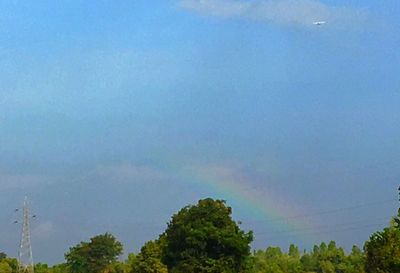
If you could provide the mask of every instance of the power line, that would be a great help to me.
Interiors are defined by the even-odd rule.
[[[268,221],[269,222],[284,222],[288,220],[290,220],[302,218],[310,218],[316,216],[339,213],[344,211],[348,211],[360,209],[360,208],[376,206],[386,204],[398,202],[398,200],[396,199],[386,199],[388,200],[376,201],[377,202],[364,203],[351,206],[338,208],[334,208],[317,212],[313,213],[302,214],[286,217],[272,219],[258,220],[246,221],[246,223],[251,223],[264,222]]]
[[[289,222],[288,220],[303,218],[310,218],[316,216],[331,214],[334,214],[342,212],[360,209],[360,208],[376,206],[386,204],[398,202],[398,199],[387,199],[373,202],[363,203],[345,207],[334,208],[320,211],[313,213],[302,214],[286,217],[272,219],[254,220],[248,220],[250,221],[242,220],[239,221],[245,224],[264,222],[272,222],[270,223],[279,222]],[[168,221],[164,223],[157,223],[154,221],[145,222],[147,221],[137,222],[138,221],[129,223],[135,225],[140,225],[144,227],[153,228],[162,228],[166,226]],[[126,224],[120,223],[121,224],[114,223],[112,224],[100,224],[100,226],[105,227],[111,228],[120,227]],[[90,225],[93,225],[92,221]]]
[[[379,221],[379,223],[383,223],[380,221],[388,220],[388,218],[386,217],[379,217],[381,218],[367,219],[363,219],[356,221],[340,223],[341,224],[330,224],[317,226],[313,227],[309,227],[296,229],[280,231],[275,231],[269,232],[267,231],[255,233],[255,234],[259,235],[268,234],[285,234],[294,232],[311,231],[325,229],[330,229],[332,228],[352,226],[358,224],[367,223],[365,224],[376,223],[376,221]]]
[[[340,229],[340,228],[333,230],[328,230],[318,231],[306,233],[293,233],[285,235],[287,237],[304,236],[311,236],[319,234],[323,234],[327,232],[332,233],[340,233],[345,232],[358,230],[362,230],[367,228],[374,227],[378,228],[385,224],[382,223],[373,223],[375,224],[370,224],[361,226],[344,228]],[[273,236],[264,238],[265,239],[270,239],[279,238],[276,236]]]
[[[366,219],[362,219],[355,221],[347,222],[336,224],[330,224],[311,227],[300,228],[296,229],[287,230],[275,231],[270,232],[266,231],[255,233],[259,235],[268,234],[283,234],[297,232],[310,231],[328,229],[345,227],[362,224],[364,223],[368,224],[373,223],[377,223],[377,220],[378,222],[384,224],[380,221],[386,221],[386,224],[388,224],[388,218],[391,218],[389,217],[378,217],[380,218]]]

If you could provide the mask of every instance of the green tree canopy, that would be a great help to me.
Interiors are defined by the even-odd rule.
[[[5,258],[0,262],[5,263],[7,263],[10,267],[12,271],[10,272],[15,273],[17,273],[18,269],[18,260],[14,258],[7,257]],[[0,271],[1,273],[3,272],[1,271]]]
[[[252,232],[246,233],[239,228],[236,222],[233,221],[231,217],[232,210],[221,200],[205,199],[199,201],[197,205],[193,206],[187,206],[174,215],[165,233],[165,246],[163,249],[163,261],[171,272],[221,273],[240,272],[244,271],[250,254],[250,244],[253,240],[253,236]]]
[[[389,226],[391,227],[386,228],[381,232],[377,232],[372,235],[369,240],[365,245],[366,260],[365,269],[367,273],[389,273],[400,272],[400,230],[393,225]]]
[[[69,273],[68,267],[67,264],[57,264],[59,265],[55,265],[51,268],[50,272],[53,273]]]
[[[145,244],[141,249],[140,253],[136,256],[132,266],[132,273],[168,273],[167,267],[161,262],[162,251],[161,247],[160,240],[155,241],[150,241]]]
[[[364,254],[360,248],[356,246],[353,246],[352,250],[348,258],[346,269],[345,273],[364,273]]]
[[[35,264],[34,268],[34,272],[37,273],[49,273],[50,271],[50,270],[47,264],[37,263],[39,264]]]
[[[0,272],[3,273],[12,273],[13,271],[10,265],[5,261],[1,261],[0,264]]]
[[[115,237],[108,233],[96,236],[90,239],[90,242],[82,242],[76,246],[71,248],[70,249],[69,253],[65,254],[66,261],[69,269],[71,273],[101,273],[105,272],[112,263],[116,261],[117,257],[122,254],[123,247],[121,243],[117,241]]]
[[[278,247],[269,247],[264,251],[261,250],[256,252],[254,255],[253,267],[252,272],[259,273],[297,273],[304,272],[301,270],[300,255],[299,251],[296,246],[292,245],[289,248],[289,253],[287,254],[282,252],[282,250]]]

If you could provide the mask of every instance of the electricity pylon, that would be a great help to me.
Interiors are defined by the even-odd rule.
[[[22,230],[21,239],[19,251],[18,269],[18,273],[34,273],[34,265],[33,260],[31,240],[30,231],[30,219],[31,217],[29,209],[27,197],[25,197],[23,205],[23,209]]]

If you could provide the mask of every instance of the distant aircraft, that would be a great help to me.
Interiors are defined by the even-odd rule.
[[[321,26],[323,25],[326,24],[326,21],[317,21],[312,23],[314,24],[312,25]]]

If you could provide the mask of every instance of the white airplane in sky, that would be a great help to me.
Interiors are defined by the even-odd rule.
[[[327,23],[325,22],[327,21],[316,21],[312,23],[314,24],[313,25],[321,26]]]

